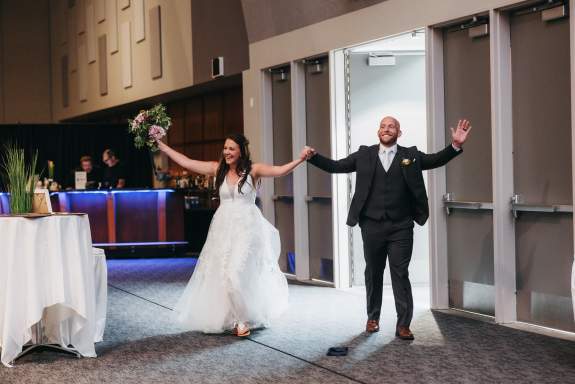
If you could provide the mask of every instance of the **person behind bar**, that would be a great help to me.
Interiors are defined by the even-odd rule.
[[[94,164],[92,157],[88,155],[85,155],[80,158],[80,166],[74,170],[86,172],[86,189],[93,189],[97,188],[99,183],[101,183],[102,179],[102,172],[101,168]]]
[[[471,128],[469,121],[460,119],[456,129],[451,128],[452,134],[452,143],[441,151],[433,154],[428,154],[418,151],[416,147],[404,147],[397,145],[397,140],[401,135],[399,120],[387,115],[381,120],[377,134],[380,143],[370,146],[361,146],[359,150],[336,162],[319,154],[312,155],[308,162],[329,173],[342,173],[357,172],[355,192],[350,205],[347,223],[351,227],[359,223],[363,240],[364,256],[366,261],[365,276],[367,307],[367,317],[366,330],[369,334],[378,331],[382,301],[383,272],[388,258],[397,315],[396,337],[406,340],[413,340],[414,336],[409,327],[412,319],[413,311],[413,301],[408,269],[412,254],[414,221],[421,225],[425,223],[429,214],[428,201],[422,171],[443,166],[459,154]]]
[[[104,188],[124,188],[126,185],[126,171],[124,166],[117,157],[115,153],[112,149],[106,149],[103,153],[102,160],[106,166],[103,172],[103,176],[102,180]]]
[[[288,174],[311,155],[308,147],[304,147],[298,157],[289,163],[277,166],[251,162],[247,138],[241,134],[230,134],[226,138],[219,162],[193,160],[174,150],[162,142],[158,142],[159,149],[179,165],[192,172],[215,177],[220,199],[220,204],[213,217],[205,243],[202,249],[194,272],[175,309],[177,319],[187,330],[214,333],[229,331],[240,337],[248,336],[251,328],[266,326],[286,309],[288,302],[288,290],[286,278],[279,268],[280,240],[278,230],[265,219],[255,204],[257,182],[264,177],[280,177]]]

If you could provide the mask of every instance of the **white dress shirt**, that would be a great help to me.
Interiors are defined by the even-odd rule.
[[[392,145],[394,146],[388,147],[385,146],[380,143],[378,155],[382,165],[387,173],[388,169],[389,171],[390,166],[392,163],[396,153],[397,153],[397,144]]]

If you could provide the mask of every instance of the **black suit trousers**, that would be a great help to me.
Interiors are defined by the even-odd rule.
[[[413,315],[413,301],[408,269],[411,258],[413,246],[413,223],[412,219],[396,222],[384,219],[380,220],[373,220],[364,216],[359,219],[363,241],[364,255],[366,263],[365,276],[368,320],[379,320],[381,311],[382,299],[383,273],[388,259],[397,316],[397,326],[409,326]]]

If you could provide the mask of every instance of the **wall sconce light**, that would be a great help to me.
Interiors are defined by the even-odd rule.
[[[212,58],[211,73],[211,77],[214,78],[224,76],[224,57],[219,56],[221,57],[218,57]]]

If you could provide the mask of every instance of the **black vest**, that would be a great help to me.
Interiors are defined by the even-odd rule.
[[[388,172],[385,171],[379,157],[376,161],[376,169],[374,173],[369,195],[364,206],[360,216],[362,215],[375,220],[388,219],[386,220],[398,221],[413,217],[410,194],[410,191],[401,170],[400,166],[399,155],[396,153]]]

